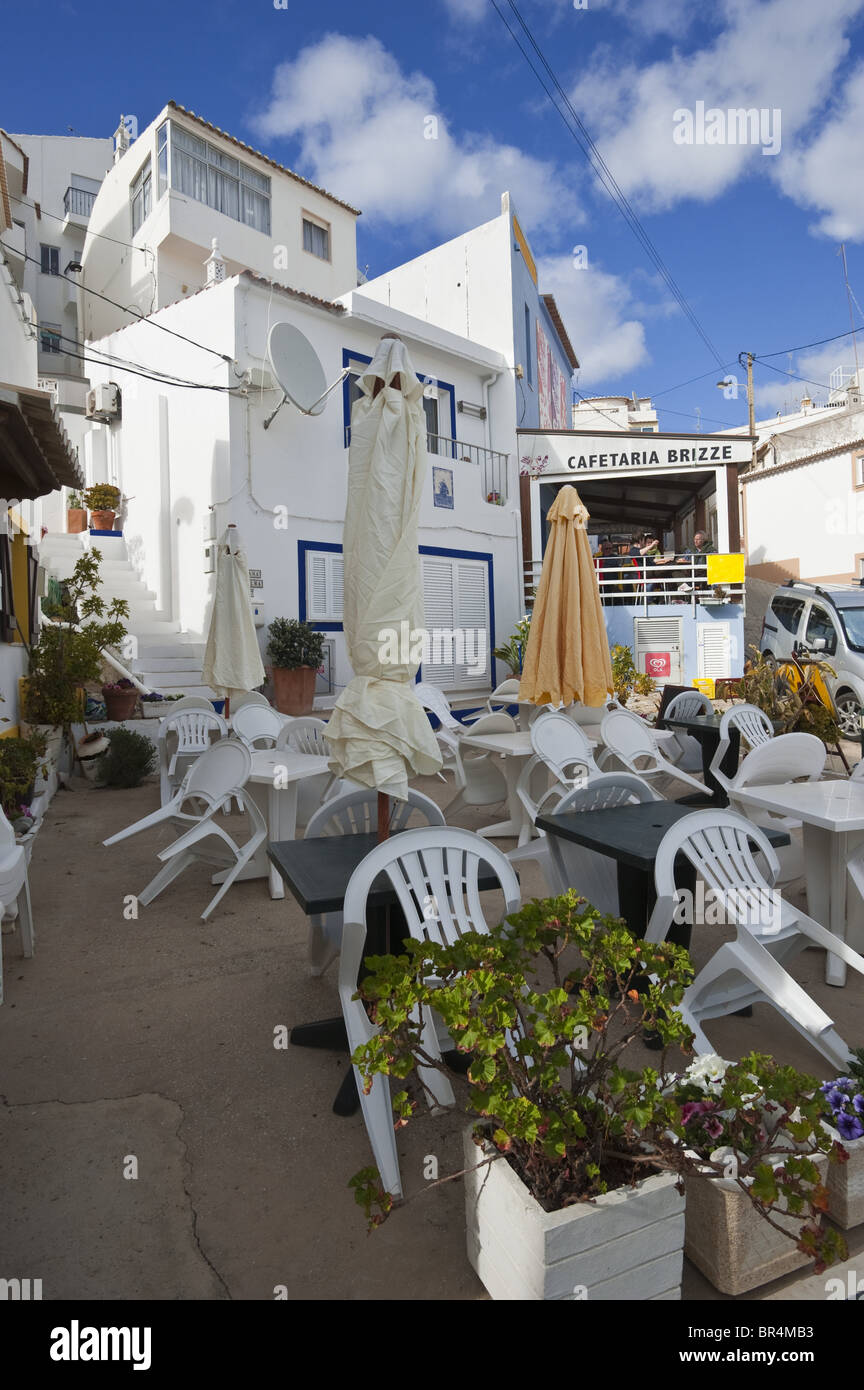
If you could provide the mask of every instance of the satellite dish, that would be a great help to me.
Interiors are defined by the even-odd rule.
[[[282,400],[263,424],[266,430],[287,400],[304,414],[314,416],[321,415],[330,392],[344,379],[347,369],[342,372],[337,380],[328,387],[323,368],[316,352],[304,334],[292,324],[284,321],[272,325],[268,339],[268,356],[273,373],[283,392]]]

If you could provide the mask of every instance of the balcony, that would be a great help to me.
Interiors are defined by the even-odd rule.
[[[503,506],[507,500],[507,468],[509,455],[480,446],[466,443],[444,436],[427,434],[427,451],[431,457],[470,463],[478,467],[481,495],[485,501],[493,505]]]
[[[77,187],[68,186],[64,195],[64,208],[67,223],[74,222],[83,225],[87,223],[97,194]]]

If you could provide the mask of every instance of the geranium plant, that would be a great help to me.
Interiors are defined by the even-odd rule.
[[[445,1064],[422,1047],[422,1013],[433,1008],[446,1026],[457,1050],[470,1056],[468,1108],[480,1119],[474,1135],[482,1150],[479,1162],[508,1161],[544,1210],[553,1211],[590,1199],[664,1169],[683,1175],[708,1168],[723,1176],[729,1166],[695,1151],[699,1137],[692,1107],[703,1094],[696,1071],[680,1084],[664,1070],[669,1045],[690,1046],[692,1035],[676,1006],[694,975],[688,954],[675,944],[636,941],[622,920],[602,915],[572,891],[561,897],[532,902],[487,933],[466,934],[449,945],[411,939],[404,943],[404,955],[369,958],[359,991],[380,1031],[352,1057],[368,1086],[377,1073],[407,1079],[418,1063],[440,1070]],[[820,1126],[814,1082],[765,1058],[754,1057],[724,1073],[719,1101],[735,1097],[749,1116],[762,1097],[784,1123],[763,1124],[757,1140],[738,1132],[751,1121],[725,1120],[711,1151],[724,1135],[748,1153],[741,1184],[765,1218],[779,1201],[801,1218],[800,1246],[825,1263],[842,1251],[842,1239],[823,1228],[824,1189],[810,1154],[833,1149],[830,1137]],[[381,1224],[392,1204],[374,1169],[364,1169],[351,1183],[371,1225]],[[664,1047],[661,1068],[625,1066],[626,1049],[647,1029],[659,1034]],[[392,1097],[396,1125],[407,1124],[418,1108],[418,1099],[405,1088]]]

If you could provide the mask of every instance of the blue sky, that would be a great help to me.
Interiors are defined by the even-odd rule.
[[[360,207],[358,261],[371,277],[496,214],[502,189],[509,187],[539,263],[542,290],[555,292],[582,367],[575,382],[585,395],[635,391],[656,396],[663,429],[694,428],[698,409],[708,430],[746,423],[746,401],[725,399],[714,383],[723,374],[607,196],[488,0],[428,0],[422,5],[292,1],[277,10],[271,0],[213,0],[206,5],[155,0],[124,18],[115,3],[59,4],[6,11],[5,29],[15,61],[6,65],[0,124],[12,131],[110,136],[121,112],[134,113],[143,127],[171,97]],[[746,349],[820,385],[810,386],[757,365],[757,417],[795,406],[806,389],[817,400],[832,368],[855,366],[851,338],[787,356],[787,350],[849,330],[849,312],[836,248],[845,240],[852,291],[864,303],[864,182],[859,138],[864,122],[864,0],[717,0],[710,6],[683,0],[519,0],[520,12],[725,366]],[[708,109],[765,108],[767,144],[780,133],[780,152],[765,155],[760,144],[675,142],[676,111],[696,111],[699,101]],[[587,268],[574,268],[573,247],[587,247]],[[437,118],[437,139],[424,139],[428,115]],[[515,29],[508,0],[497,1]]]

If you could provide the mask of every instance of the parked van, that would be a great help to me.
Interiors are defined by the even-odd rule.
[[[760,644],[763,654],[781,660],[792,655],[810,656],[827,663],[835,673],[824,678],[834,704],[837,722],[844,736],[855,737],[861,733],[860,719],[864,710],[864,589],[857,586],[819,586],[799,581],[789,581],[775,592],[764,617]]]

